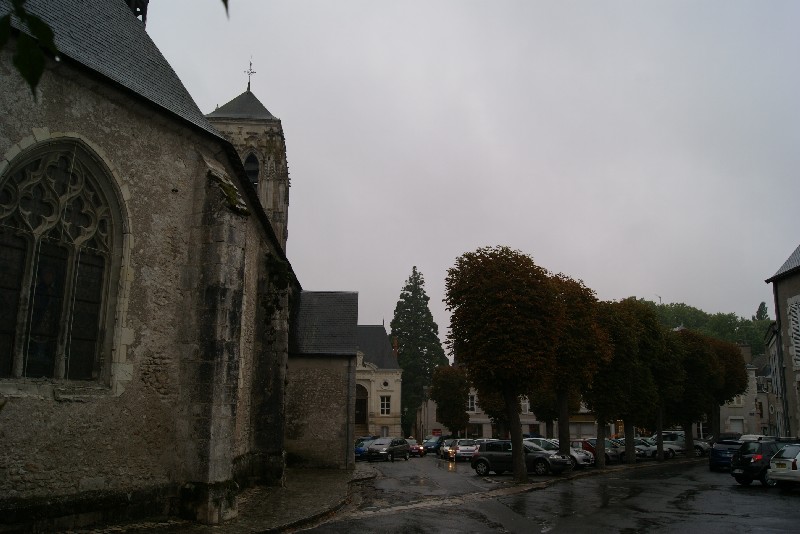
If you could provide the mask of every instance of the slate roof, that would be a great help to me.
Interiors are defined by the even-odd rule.
[[[353,292],[323,292],[301,291],[293,313],[290,329],[290,341],[289,352],[293,355],[356,355],[357,346],[358,293]]]
[[[27,0],[24,5],[27,11],[38,16],[50,25],[54,33],[54,41],[61,57],[78,63],[144,98],[162,108],[217,137],[222,137],[204,116],[172,68],[145,31],[143,23],[136,18],[126,3],[120,0]],[[0,0],[0,18],[11,10],[9,0]],[[27,32],[14,17],[12,25],[18,29]]]
[[[792,273],[795,271],[800,269],[800,246],[798,246],[781,267],[773,276],[765,281],[766,283],[770,283],[776,280]]]
[[[209,114],[205,116],[214,119],[251,119],[276,120],[277,118],[273,116],[251,91],[248,90]]]
[[[400,369],[399,365],[394,355],[390,339],[383,325],[360,325],[358,328],[358,350],[364,354],[364,361],[371,363],[382,369]]]

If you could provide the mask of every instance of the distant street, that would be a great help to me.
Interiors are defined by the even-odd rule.
[[[480,477],[465,463],[454,464],[427,457],[392,463],[373,464],[380,474],[375,480],[363,484],[350,507],[338,513],[327,522],[307,531],[341,533],[374,531],[391,533],[494,532],[520,533],[597,532],[696,532],[701,533],[792,532],[800,522],[800,490],[784,491],[762,487],[758,482],[748,487],[738,486],[728,473],[709,472],[706,462],[689,463],[669,462],[644,468],[617,470],[547,484],[562,477],[531,477],[530,482],[542,488],[529,491],[512,484],[510,475]]]

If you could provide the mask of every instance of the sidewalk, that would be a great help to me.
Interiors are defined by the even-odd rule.
[[[334,512],[346,504],[350,496],[352,483],[373,478],[378,474],[372,467],[363,463],[356,463],[355,470],[286,469],[286,487],[257,487],[244,490],[238,497],[238,517],[219,525],[211,526],[174,518],[152,521],[147,521],[76,531],[81,533],[102,534],[176,533],[215,534],[264,533],[282,532],[305,525]]]

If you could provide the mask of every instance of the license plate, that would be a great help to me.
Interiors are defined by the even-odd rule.
[[[786,463],[782,462],[776,462],[775,465],[778,468],[782,468],[780,469],[786,468]]]
[[[741,469],[735,469],[731,472],[734,474],[743,474],[743,470]]]

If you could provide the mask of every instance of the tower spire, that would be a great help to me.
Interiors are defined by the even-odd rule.
[[[252,70],[252,59],[251,57],[248,70],[244,71],[248,76],[248,80],[247,91],[250,92],[250,81],[251,75],[256,73],[257,72]]]

